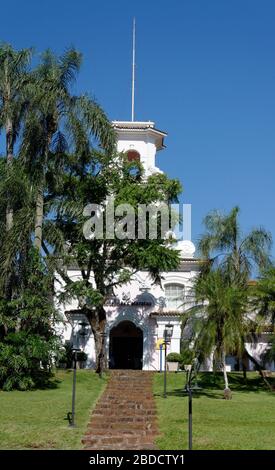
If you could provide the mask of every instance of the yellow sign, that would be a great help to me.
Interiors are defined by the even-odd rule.
[[[158,350],[161,349],[161,347],[159,347],[164,345],[164,340],[163,338],[159,338],[157,341],[156,345],[156,349]]]

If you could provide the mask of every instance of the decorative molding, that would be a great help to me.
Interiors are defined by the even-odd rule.
[[[128,309],[121,311],[117,314],[116,318],[112,321],[108,321],[106,327],[107,338],[109,335],[110,331],[120,323],[124,321],[128,321],[132,322],[135,326],[139,328],[144,332],[146,332],[147,328],[147,326],[144,321],[145,320],[144,316],[139,315],[136,310]]]
[[[105,306],[112,306],[116,307],[125,306],[141,306],[150,307],[155,304],[152,303],[154,302],[148,301],[138,301],[132,300],[134,301],[129,300],[125,301],[121,301],[120,299],[116,298],[108,300],[105,302]]]

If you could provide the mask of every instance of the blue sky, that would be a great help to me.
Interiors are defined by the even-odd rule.
[[[158,154],[158,165],[172,177],[179,177],[184,187],[182,202],[192,203],[192,237],[194,242],[203,230],[201,220],[207,212],[215,208],[227,211],[236,204],[240,206],[242,227],[246,231],[253,227],[261,225],[272,232],[275,240],[275,2],[271,0],[169,0],[134,1],[48,0],[44,2],[11,0],[2,3],[0,39],[18,48],[33,45],[38,53],[49,47],[60,53],[71,44],[83,52],[84,60],[76,91],[87,91],[96,97],[111,119],[130,120],[131,106],[131,40],[133,15],[137,21],[136,120],[154,120],[159,128],[168,132],[167,149]]]

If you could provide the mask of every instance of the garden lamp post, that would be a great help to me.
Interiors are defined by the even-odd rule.
[[[192,363],[192,364],[185,366],[186,374],[186,379],[185,390],[188,394],[188,449],[192,451],[192,391],[199,390],[201,387],[198,386],[197,381],[198,362],[197,358],[195,358]],[[192,382],[194,378],[195,380],[195,384],[192,388]],[[193,374],[194,371],[194,376]]]
[[[68,413],[69,427],[75,427],[75,408],[76,388],[76,379],[77,359],[77,355],[81,350],[81,349],[77,347],[73,347],[72,349],[73,357],[73,375],[72,396],[72,411]],[[82,327],[81,328],[77,334],[83,337],[87,335],[86,325],[87,326],[88,325],[86,322],[82,322],[78,324]]]
[[[164,350],[165,354],[164,367],[164,398],[167,398],[167,392],[166,388],[167,382],[167,363],[166,359],[167,353],[167,345],[170,344],[173,333],[173,325],[167,324],[165,325],[164,334]]]
[[[75,406],[76,386],[76,373],[77,357],[77,353],[82,350],[78,349],[80,348],[72,348],[73,358],[73,377],[72,396],[72,411],[68,413],[69,425],[69,427],[75,427]]]
[[[186,384],[185,388],[188,394],[188,446],[189,450],[192,450],[192,390],[191,386],[192,376],[192,365],[188,365],[186,368]]]

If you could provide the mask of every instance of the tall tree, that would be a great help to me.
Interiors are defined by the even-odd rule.
[[[23,49],[19,51],[14,50],[10,45],[5,44],[0,47],[0,131],[2,127],[5,131],[6,143],[6,160],[9,167],[11,165],[14,157],[14,147],[21,128],[23,117],[27,107],[28,101],[26,86],[29,82],[28,66],[32,56],[32,49]],[[9,201],[6,213],[6,226],[7,230],[11,229],[13,217],[13,210]]]
[[[34,236],[34,244],[37,249],[41,250],[43,235],[42,235],[45,205],[45,193],[48,193],[48,184],[52,184],[58,178],[68,152],[75,152],[79,154],[89,147],[92,139],[97,139],[103,147],[111,151],[115,141],[114,134],[108,119],[98,104],[87,96],[75,96],[70,92],[81,63],[81,54],[74,49],[69,49],[60,57],[56,57],[51,51],[47,51],[42,57],[42,61],[33,73],[33,84],[31,98],[31,106],[25,124],[23,140],[21,147],[20,156],[36,188],[37,193],[36,202],[36,210]]]
[[[103,220],[110,207],[110,201],[108,197],[112,196],[115,209],[121,204],[127,204],[127,208],[131,207],[136,217],[138,213],[138,205],[154,203],[157,208],[160,201],[169,202],[176,201],[181,185],[175,180],[170,180],[164,175],[154,175],[144,179],[141,165],[136,162],[129,163],[122,155],[113,155],[112,159],[104,152],[93,152],[81,162],[72,156],[65,176],[62,190],[63,200],[58,209],[54,223],[55,233],[48,227],[53,245],[59,232],[62,236],[63,243],[54,244],[60,248],[55,251],[64,261],[65,267],[71,264],[79,266],[82,278],[74,283],[67,275],[66,270],[59,265],[57,269],[64,282],[64,294],[60,298],[63,302],[73,298],[77,300],[80,308],[90,322],[95,341],[96,357],[96,371],[101,373],[106,364],[105,351],[106,303],[110,295],[116,287],[124,285],[130,281],[138,270],[148,270],[154,282],[160,282],[161,272],[175,269],[179,261],[178,252],[169,247],[166,240],[159,233],[157,238],[151,239],[147,236],[142,239],[138,239],[137,217],[132,225],[122,219],[126,214],[115,215],[110,228],[103,222],[102,237],[89,236],[85,237],[83,233],[83,226],[87,220],[83,212],[84,207],[91,202],[101,205]],[[110,229],[115,233],[113,237],[107,234]],[[161,221],[157,218],[158,227]],[[65,252],[59,250],[65,247]]]
[[[270,342],[262,358],[264,362],[275,360],[275,266],[273,265],[262,273],[258,280],[251,289],[251,306],[256,313],[258,324],[257,333],[261,334],[268,332],[269,336],[268,337]]]
[[[201,274],[198,280],[198,286],[200,289],[200,282],[207,287],[207,283],[214,285],[216,280],[218,290],[223,276],[224,290],[224,296],[228,292],[232,292],[238,295],[242,293],[242,301],[246,300],[246,311],[248,312],[251,307],[248,289],[248,282],[254,268],[265,269],[270,263],[270,249],[272,240],[271,234],[262,228],[257,228],[253,230],[246,236],[242,236],[238,218],[239,214],[239,207],[234,207],[227,216],[217,211],[214,211],[207,215],[204,221],[206,229],[206,233],[201,238],[198,245],[203,261]],[[249,353],[245,347],[248,333],[247,326],[249,323],[250,333],[255,332],[255,322],[251,321],[247,322],[247,318],[245,314],[240,315],[238,302],[228,305],[228,312],[224,309],[220,311],[226,323],[227,317],[231,311],[231,328],[234,328],[234,322],[238,325],[239,331],[239,335],[242,335],[242,348],[238,347],[235,352],[238,356],[241,353],[244,370],[248,358],[254,362],[254,363],[261,372],[262,367]],[[228,340],[232,342],[232,347],[236,346],[234,338],[229,335]],[[219,292],[222,300],[223,298],[222,287]],[[216,299],[218,307],[218,296]],[[234,307],[235,309],[235,320],[234,317]],[[250,338],[252,342],[251,334]]]
[[[63,135],[60,130],[62,125],[62,119],[68,109],[71,100],[70,91],[70,86],[80,66],[81,57],[79,53],[73,49],[66,51],[63,57],[57,58],[48,50],[42,55],[42,61],[33,73],[33,86],[31,92],[31,108],[26,119],[22,145],[21,148],[21,156],[26,164],[26,168],[36,186],[37,192],[36,201],[35,231],[34,245],[39,251],[42,243],[42,230],[44,211],[44,193],[46,189],[46,178],[49,162],[51,147],[55,135],[56,143],[64,149],[65,144]]]
[[[80,64],[81,55],[71,48],[60,58],[47,51],[38,67],[28,74],[27,78],[18,92],[18,103],[20,95],[25,99],[18,126],[13,125],[12,130],[19,137],[17,158],[9,151],[9,165],[1,158],[0,163],[0,317],[0,382],[5,387],[28,387],[33,385],[31,378],[24,381],[28,369],[32,369],[31,375],[39,372],[40,368],[38,359],[48,362],[55,349],[54,340],[45,342],[44,333],[53,334],[49,323],[55,320],[52,295],[53,275],[50,260],[45,257],[40,249],[43,244],[46,250],[61,252],[67,242],[67,238],[61,239],[62,247],[56,246],[57,236],[60,232],[57,226],[50,225],[62,200],[66,204],[62,191],[71,163],[77,168],[86,168],[92,151],[96,153],[98,147],[106,151],[106,161],[111,159],[115,143],[115,136],[111,125],[106,115],[97,102],[86,95],[74,96],[70,91]],[[6,207],[12,209],[12,222],[7,234],[6,229]],[[4,296],[7,277],[12,288],[11,296]],[[9,354],[16,354],[10,368],[4,364]],[[12,375],[17,368],[19,373],[13,382]],[[44,320],[45,329],[37,328],[37,324],[42,325]],[[5,115],[1,107],[1,124]],[[32,277],[32,273],[37,274],[37,278]],[[15,145],[15,137],[11,144]]]
[[[196,301],[194,306],[188,309],[185,318],[185,324],[190,318],[192,323],[192,334],[190,339],[193,341],[193,350],[200,354],[200,358],[205,360],[210,357],[214,357],[214,362],[220,366],[224,376],[225,389],[229,389],[229,386],[225,361],[226,355],[232,353],[241,356],[245,349],[245,340],[248,340],[251,328],[251,321],[246,312],[248,292],[248,288],[240,287],[236,284],[231,284],[229,280],[221,269],[217,269],[209,272],[203,276],[199,276],[195,283],[194,292]]]
[[[275,266],[273,265],[266,270],[262,273],[254,287],[253,291],[253,295],[255,302],[255,307],[257,311],[258,316],[266,323],[270,325],[275,326]]]
[[[267,267],[270,261],[269,256],[272,240],[271,234],[262,228],[256,228],[249,232],[247,235],[243,236],[238,218],[239,216],[239,208],[235,207],[227,214],[223,214],[218,211],[211,212],[204,218],[204,224],[206,228],[206,232],[199,241],[198,248],[204,260],[210,262],[205,266],[219,265],[229,277],[232,282],[246,284],[254,268],[263,269]]]

